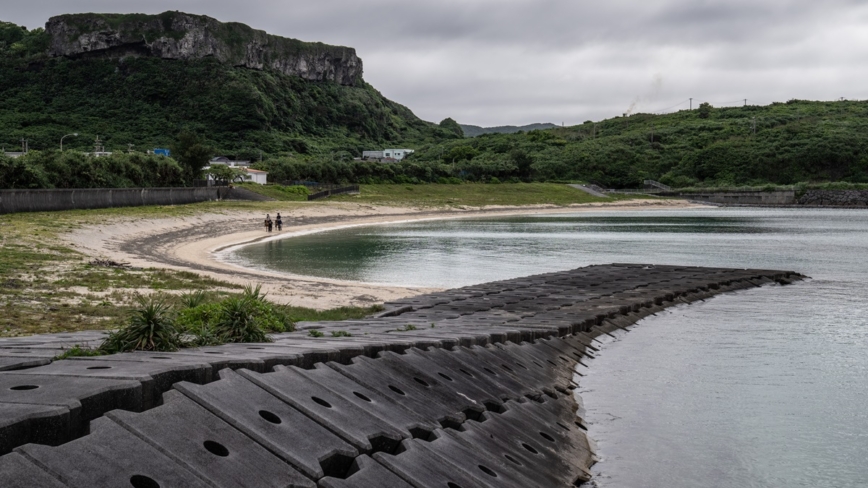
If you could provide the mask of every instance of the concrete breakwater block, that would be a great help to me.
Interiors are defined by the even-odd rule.
[[[314,487],[314,483],[256,442],[193,401],[176,392],[168,392],[165,404],[160,408],[141,414],[119,411],[109,412],[106,417],[143,439],[155,449],[196,475],[218,486],[229,487],[272,487],[301,486]]]
[[[359,452],[348,443],[297,410],[230,369],[220,372],[221,380],[204,386],[182,383],[174,387],[179,391],[274,453],[304,474],[314,479],[322,478],[329,471],[345,471]]]
[[[119,409],[138,411],[142,410],[142,387],[140,382],[105,379],[29,374],[5,373],[0,376],[0,412],[4,413],[0,422],[0,453],[5,453],[14,447],[29,442],[45,442],[49,444],[64,442],[84,434],[87,430],[87,422],[110,410]]]
[[[723,292],[765,285],[788,284],[803,277],[791,272],[667,266],[608,265],[477,285],[386,304],[385,316],[351,321],[304,324],[305,330],[274,335],[268,344],[232,344],[163,353],[139,352],[45,363],[73,344],[99,344],[104,332],[87,332],[0,340],[0,371],[0,387],[0,455],[0,486],[17,486],[20,475],[34,482],[23,486],[157,486],[442,487],[567,486],[587,480],[596,456],[581,416],[584,410],[574,391],[601,341],[594,338],[632,327],[639,320],[668,306],[705,299]],[[322,337],[310,336],[309,329],[322,331]]]

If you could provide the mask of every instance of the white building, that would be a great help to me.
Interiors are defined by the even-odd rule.
[[[234,168],[242,168],[251,166],[251,161],[231,160],[230,158],[223,156],[214,157],[210,162],[211,165],[219,164],[228,166]]]
[[[411,149],[383,149],[383,158],[390,158],[395,159],[399,161],[403,159],[410,154],[414,153],[415,151]]]
[[[370,160],[372,159],[383,162],[389,162],[400,161],[415,151],[411,149],[385,149],[381,151],[363,151],[362,160]]]
[[[264,171],[247,168],[242,168],[241,170],[244,174],[244,178],[245,182],[249,182],[256,183],[262,185],[267,184],[267,178],[268,172]]]

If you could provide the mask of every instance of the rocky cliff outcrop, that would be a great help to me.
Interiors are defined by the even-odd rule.
[[[130,56],[146,56],[178,60],[191,60],[212,57],[226,64],[260,70],[271,70],[313,81],[331,81],[344,85],[352,85],[362,78],[363,64],[352,48],[305,42],[271,35],[238,23],[223,23],[209,17],[176,12],[167,12],[158,15],[84,14],[64,15],[50,18],[45,28],[50,37],[49,56],[78,58],[87,57],[118,58]]]

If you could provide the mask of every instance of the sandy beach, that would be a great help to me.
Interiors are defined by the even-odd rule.
[[[279,211],[284,219],[284,232],[265,233],[262,223],[264,216],[240,211],[199,214],[193,217],[176,217],[159,219],[125,218],[75,230],[63,236],[67,242],[89,256],[127,263],[134,267],[190,271],[221,281],[238,284],[261,284],[264,291],[276,302],[318,309],[326,309],[344,306],[367,306],[404,297],[431,292],[436,289],[400,287],[344,281],[243,268],[218,259],[218,253],[228,248],[275,238],[284,238],[356,225],[383,224],[410,221],[508,215],[610,210],[623,211],[700,207],[700,205],[681,200],[630,200],[617,202],[562,206],[544,205],[536,206],[433,209],[383,206],[349,203],[315,203],[281,209],[281,202],[275,202],[272,217]]]

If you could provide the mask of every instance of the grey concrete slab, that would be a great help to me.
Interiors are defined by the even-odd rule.
[[[404,437],[412,437],[408,431],[394,428],[388,423],[369,413],[359,405],[332,391],[304,374],[304,370],[294,367],[283,367],[278,371],[262,374],[241,370],[239,374],[300,411],[349,443],[361,452],[369,454],[378,451],[392,452]]]
[[[51,359],[45,358],[31,357],[27,358],[15,357],[6,357],[0,356],[0,371],[10,371],[26,369],[46,365],[51,363]]]
[[[31,462],[19,454],[15,453],[11,453],[4,456],[0,457],[0,486],[7,488],[67,488],[60,481]]]
[[[186,364],[155,362],[133,361],[126,362],[117,360],[109,361],[99,359],[95,357],[84,360],[66,360],[56,361],[49,365],[18,372],[23,375],[42,375],[132,380],[140,382],[142,386],[142,401],[141,410],[146,410],[152,408],[160,403],[161,394],[170,389],[173,384],[180,381],[186,381],[200,384],[204,384],[210,380],[211,370],[210,366],[203,364]]]
[[[497,383],[477,372],[480,376],[476,376],[459,362],[452,360],[453,353],[449,352],[435,356],[432,352],[426,352],[416,349],[412,349],[400,356],[400,360],[442,382],[443,386],[448,389],[452,389],[461,395],[484,405],[489,409],[501,410],[503,397],[510,398],[509,394],[501,389]]]
[[[495,395],[502,401],[508,399],[518,400],[528,395],[533,396],[541,394],[540,390],[530,384],[525,384],[508,375],[492,375],[484,370],[486,365],[477,361],[472,361],[473,356],[463,353],[459,350],[453,351],[440,351],[430,350],[425,353],[427,359],[436,364],[447,366],[457,374],[453,376],[463,377],[471,381],[476,385]]]
[[[322,385],[375,416],[403,432],[415,433],[421,431],[430,432],[439,427],[435,419],[427,418],[416,410],[408,409],[379,392],[358,383],[325,364],[318,364],[311,370],[297,370],[296,373]],[[280,371],[284,367],[277,367],[275,371]],[[424,433],[419,435],[428,435]]]
[[[371,458],[366,455],[361,455],[355,459],[351,467],[350,471],[345,479],[329,477],[322,478],[317,485],[321,488],[411,488],[413,487],[401,478]]]
[[[114,487],[174,487],[204,488],[208,486],[205,482],[152,447],[142,440],[106,418],[101,418],[94,422],[89,435],[57,447],[52,447],[30,444],[19,448],[15,451],[38,464],[68,486],[75,488]]]
[[[423,446],[426,442],[414,439],[402,441],[403,452],[397,455],[391,455],[383,453],[375,453],[373,458],[416,488],[484,488],[498,486],[493,483],[483,483],[468,473]]]
[[[232,370],[225,369],[220,372],[220,380],[203,386],[186,383],[176,384],[176,389],[289,463],[302,473],[314,479],[319,479],[332,470],[345,471],[353,458],[359,454],[355,448],[297,410]]]
[[[410,377],[398,374],[394,371],[384,368],[380,364],[380,359],[375,360],[356,358],[353,364],[348,366],[334,363],[327,363],[330,367],[357,383],[377,392],[381,395],[409,410],[420,413],[423,417],[444,425],[458,425],[466,420],[465,414],[451,402],[443,403],[438,396],[429,396],[427,391]]]
[[[175,391],[168,392],[165,404],[148,412],[136,414],[122,411],[109,412],[106,417],[143,439],[158,451],[203,479],[221,487],[314,487],[314,483],[256,442],[191,400]]]
[[[446,434],[442,430],[435,432],[436,439],[427,443],[424,447],[435,453],[452,464],[459,467],[465,472],[471,474],[479,481],[497,486],[504,487],[522,488],[530,486],[538,486],[540,479],[539,473],[527,474],[506,458],[501,456],[497,456],[480,446],[469,446],[459,441],[454,437]],[[535,471],[543,472],[539,465]],[[456,432],[456,437],[461,434]]]
[[[532,452],[519,439],[512,439],[502,433],[490,434],[484,423],[468,422],[460,432],[449,429],[444,430],[441,435],[448,436],[469,448],[485,451],[486,453],[536,481],[532,486],[572,486],[576,476],[576,469],[571,465],[565,462],[549,463],[543,455]]]
[[[377,360],[367,360],[370,362],[390,374],[393,379],[401,379],[405,391],[408,395],[417,392],[428,402],[435,401],[454,411],[464,412],[466,416],[473,418],[485,411],[484,401],[488,400],[497,402],[498,398],[493,398],[481,390],[474,388],[456,388],[454,381],[448,381],[444,378],[419,368],[410,362],[406,361],[407,355],[400,355],[393,353],[382,353]]]
[[[37,405],[31,404],[0,404],[0,455],[10,452],[16,447],[29,443],[37,443],[51,445],[57,445],[68,441],[81,433],[83,426],[81,422],[70,421],[71,414],[70,409],[64,406]]]
[[[137,381],[116,380],[97,378],[85,378],[43,375],[31,375],[6,372],[0,374],[0,404],[19,404],[63,407],[68,410],[68,431],[73,438],[86,431],[86,423],[110,410],[121,408],[138,412],[142,407],[142,385]]]

